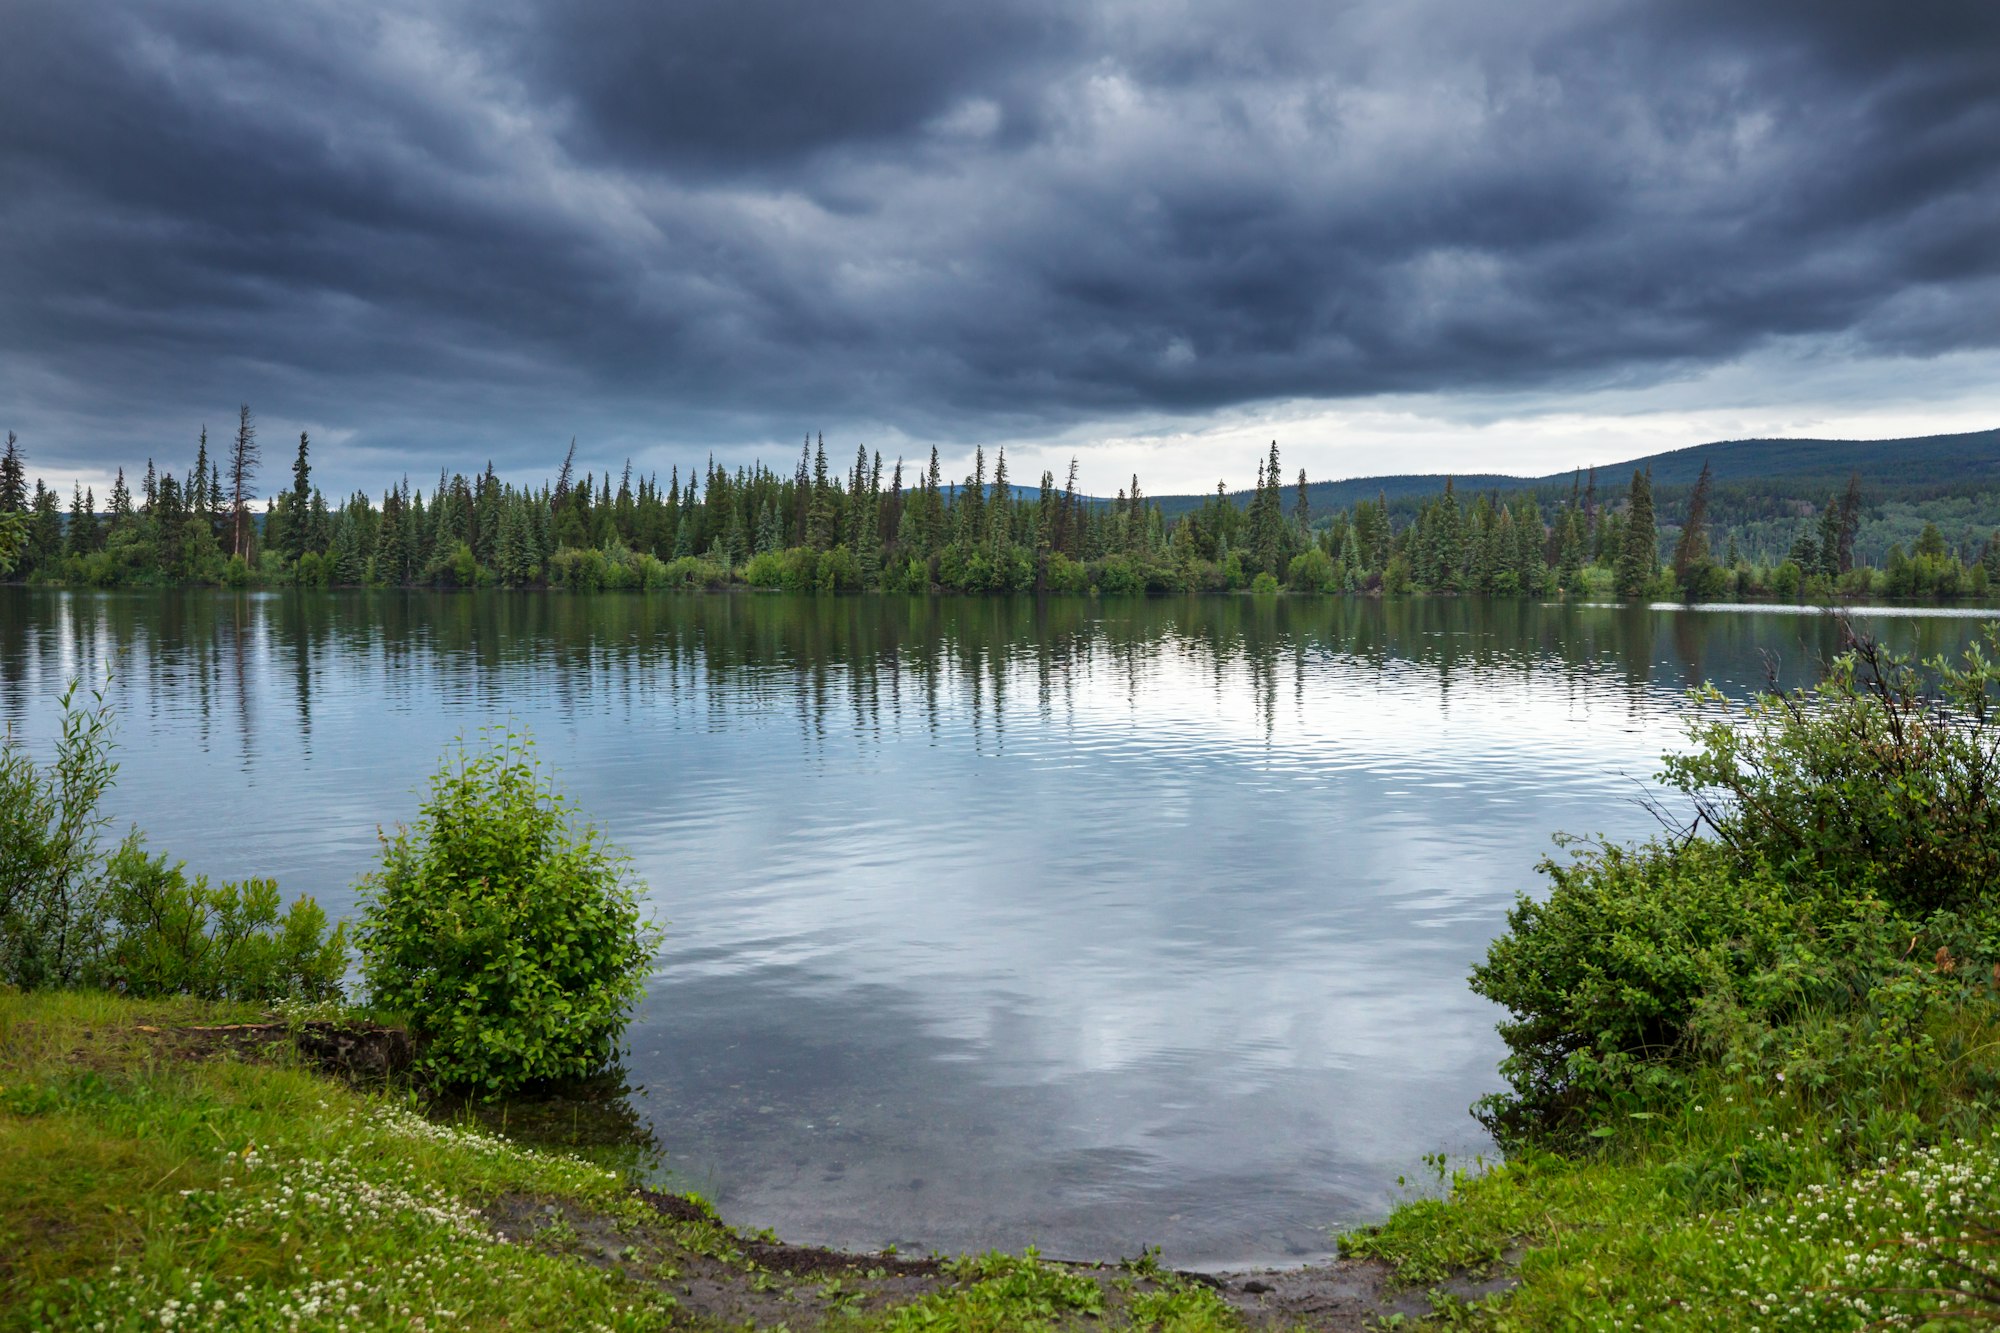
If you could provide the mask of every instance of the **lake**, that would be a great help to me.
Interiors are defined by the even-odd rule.
[[[728,1220],[804,1242],[913,1250],[1039,1246],[1057,1257],[1115,1257],[1155,1244],[1180,1265],[1280,1264],[1329,1254],[1332,1230],[1381,1217],[1428,1154],[1490,1151],[1467,1106],[1498,1086],[1495,1012],[1464,981],[1559,830],[1635,838],[1657,826],[1642,801],[1694,681],[1743,695],[1774,669],[1795,682],[1838,648],[1838,626],[1815,613],[1475,602],[1216,598],[1132,603],[515,594],[100,594],[0,588],[0,716],[45,753],[68,676],[113,669],[122,770],[111,806],[195,870],[225,879],[268,874],[344,916],[377,853],[376,828],[413,817],[423,783],[450,739],[498,722],[529,729],[566,790],[630,855],[669,934],[625,1061],[629,1118],[658,1147],[661,1181],[714,1199]],[[1952,651],[1977,631],[1974,616],[1864,614],[1861,626],[1908,651]]]

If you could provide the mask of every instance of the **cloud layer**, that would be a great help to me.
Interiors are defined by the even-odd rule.
[[[1092,422],[1192,420],[1265,402],[1454,393],[1559,395],[1702,373],[1781,343],[1862,360],[1992,351],[2000,337],[2000,9],[1960,3],[1543,3],[1053,2],[516,0],[379,5],[351,0],[21,0],[0,25],[0,399],[45,453],[79,463],[165,448],[245,398],[342,444],[358,480],[400,460],[538,467],[574,432],[608,450],[748,448],[814,427],[947,442],[1068,436]]]

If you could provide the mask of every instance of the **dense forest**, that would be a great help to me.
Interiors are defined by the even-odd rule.
[[[1564,488],[1518,483],[1468,492],[1448,478],[1433,493],[1367,497],[1322,513],[1304,471],[1287,480],[1274,441],[1252,491],[1166,505],[1144,495],[1137,476],[1111,500],[1078,494],[1075,459],[1062,486],[1046,471],[1035,488],[1014,485],[1002,450],[989,468],[982,448],[968,477],[947,483],[934,448],[922,469],[858,448],[849,467],[830,466],[824,440],[808,438],[790,475],[766,467],[673,469],[668,478],[576,471],[574,441],[554,481],[526,488],[499,480],[491,465],[476,475],[441,473],[429,494],[404,479],[375,498],[363,493],[329,499],[312,480],[311,440],[300,434],[287,487],[256,502],[261,447],[247,405],[234,437],[212,455],[205,429],[180,477],[148,460],[135,487],[121,468],[106,504],[74,484],[67,502],[40,478],[28,486],[26,455],[11,431],[0,459],[0,573],[32,581],[85,585],[550,586],[578,590],[754,587],[788,590],[1135,595],[1234,590],[1650,597],[1983,597],[2000,573],[2000,540],[1949,542],[1934,520],[1887,548],[1879,568],[1858,557],[1864,525],[1884,522],[1884,505],[1864,494],[1859,467],[1821,504],[1786,502],[1783,513],[1746,520],[1758,507],[1743,483],[1717,484],[1710,459],[1680,492],[1671,521],[1661,515],[1649,467],[1614,486],[1577,472]]]

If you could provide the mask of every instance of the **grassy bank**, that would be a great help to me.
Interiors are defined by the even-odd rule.
[[[1211,1289],[1144,1265],[1085,1270],[996,1254],[949,1262],[886,1256],[840,1256],[739,1235],[694,1201],[633,1191],[619,1175],[575,1158],[522,1149],[498,1137],[429,1121],[396,1095],[362,1091],[301,1066],[284,1043],[249,1052],[218,1040],[217,1026],[258,1017],[244,1008],[189,1001],[132,1001],[97,993],[0,994],[0,1329],[601,1329],[754,1327],[991,1330],[1085,1323],[1094,1328],[1234,1329],[1242,1323]]]
[[[1384,1225],[1344,1238],[1346,1252],[1385,1259],[1407,1283],[1424,1286],[1457,1268],[1511,1261],[1518,1284],[1502,1299],[1442,1322],[1491,1329],[1643,1329],[1740,1330],[1962,1327],[1965,1321],[2000,1323],[2000,1144],[1981,1098],[1976,1113],[1918,1119],[1898,1142],[1873,1155],[1858,1149],[1854,1106],[1879,1090],[1891,1114],[1910,1114],[1909,1086],[1790,1087],[1770,1070],[1707,1070],[1681,1104],[1631,1112],[1588,1148],[1567,1154],[1521,1151],[1500,1166],[1459,1171],[1439,1182],[1438,1197],[1405,1203]],[[1938,1073],[1987,1084],[2000,1072],[2000,1021],[1990,1012],[1936,1033]]]

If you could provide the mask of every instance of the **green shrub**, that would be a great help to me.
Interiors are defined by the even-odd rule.
[[[1089,573],[1085,566],[1071,559],[1064,552],[1057,551],[1049,553],[1045,567],[1046,589],[1053,594],[1068,596],[1080,596],[1085,594],[1090,587]]]
[[[775,589],[782,585],[786,568],[786,561],[782,552],[768,551],[754,554],[744,568],[744,580],[752,587]]]
[[[795,547],[783,552],[784,567],[780,582],[784,591],[794,593],[812,592],[817,588],[819,559],[818,554],[809,548]]]
[[[1254,595],[1260,596],[1275,596],[1279,590],[1279,586],[1275,576],[1268,572],[1261,572],[1253,579],[1251,585],[1251,590]]]
[[[1292,559],[1288,571],[1288,583],[1294,590],[1311,593],[1325,593],[1337,591],[1340,581],[1333,559],[1324,551],[1315,545]]]
[[[102,908],[105,873],[100,837],[110,821],[98,805],[114,780],[117,766],[111,757],[111,711],[101,688],[92,692],[88,706],[79,698],[80,682],[72,682],[61,697],[63,718],[53,762],[44,770],[10,732],[0,739],[0,982],[28,989],[76,985],[87,981],[105,942],[106,925]]]
[[[937,566],[937,578],[941,587],[947,591],[961,593],[981,593],[991,590],[994,572],[992,563],[983,547],[956,542],[946,545],[939,555]]]
[[[1990,710],[2000,670],[1976,643],[1956,667],[1941,658],[1928,664],[1938,688],[1927,694],[1910,664],[1850,635],[1851,646],[1811,691],[1759,694],[1738,712],[1711,686],[1695,693],[1708,711],[1690,726],[1691,752],[1665,758],[1662,780],[1694,799],[1698,822],[1746,859],[1787,873],[1835,878],[1857,893],[1871,888],[1899,911],[1919,912],[1974,903],[2000,880],[2000,728]],[[1986,648],[2000,647],[2000,626],[1983,630]]]
[[[62,697],[63,722],[55,760],[45,771],[9,735],[0,746],[0,982],[30,989],[108,984],[138,996],[188,995],[257,1001],[332,998],[345,968],[344,931],[327,932],[326,916],[311,898],[301,898],[280,918],[276,884],[266,879],[211,888],[205,878],[188,882],[181,865],[144,854],[141,836],[134,832],[108,857],[99,839],[109,820],[98,808],[117,771],[111,758],[110,709],[100,689],[85,707],[74,682]]]
[[[1097,562],[1095,570],[1095,582],[1102,596],[1138,596],[1145,594],[1146,584],[1142,570],[1134,561],[1122,555],[1110,555]]]
[[[549,559],[549,576],[552,583],[579,592],[597,591],[605,587],[608,579],[608,567],[602,552],[592,549],[565,548],[556,551]]]
[[[1733,989],[1769,967],[1784,940],[1811,930],[1811,903],[1768,875],[1742,873],[1737,859],[1711,842],[1681,846],[1591,847],[1571,862],[1544,861],[1541,868],[1554,883],[1545,901],[1522,897],[1508,916],[1508,928],[1472,973],[1472,988],[1511,1012],[1498,1029],[1510,1052],[1501,1065],[1512,1094],[1482,1103],[1481,1115],[1504,1138],[1572,1133],[1621,1093],[1657,1094],[1678,1088],[1696,1009],[1706,994]]]
[[[819,562],[816,585],[819,592],[837,592],[858,591],[862,585],[862,573],[859,563],[848,546],[842,543],[823,553]]]
[[[437,1081],[494,1096],[532,1081],[584,1077],[607,1064],[650,970],[656,934],[643,924],[624,860],[607,847],[598,829],[578,825],[567,801],[542,774],[526,739],[505,733],[477,753],[458,745],[446,755],[416,828],[385,835],[382,867],[363,884],[363,914],[356,937],[373,1003],[411,1016],[414,1031],[428,1042],[421,1065]]]
[[[640,559],[648,562],[644,583],[647,588],[689,591],[720,588],[728,585],[729,571],[724,565],[699,557],[685,556],[663,563],[649,555]]]
[[[1482,1115],[1506,1138],[1567,1138],[1616,1109],[1656,1104],[1680,1094],[1697,1062],[1786,1063],[1807,1080],[1874,1090],[1892,1074],[1920,1090],[1945,1084],[1925,1067],[1968,1005],[1994,1009],[1992,961],[2000,955],[2000,903],[1990,889],[2000,874],[2000,822],[1987,795],[2000,777],[2000,734],[1988,712],[1997,672],[1977,645],[1958,664],[1931,662],[1938,689],[1926,695],[1909,666],[1858,640],[1813,690],[1758,696],[1740,716],[1697,715],[1690,723],[1691,753],[1667,756],[1662,779],[1695,799],[1698,823],[1716,835],[1632,848],[1593,847],[1568,864],[1543,863],[1553,885],[1545,902],[1522,898],[1472,977],[1474,989],[1504,1006],[1509,1094],[1482,1104]],[[1721,696],[1706,686],[1696,700],[1722,710]]]
[[[181,863],[169,865],[165,855],[148,856],[135,833],[110,860],[106,906],[115,930],[99,969],[102,983],[139,997],[186,995],[204,999],[273,1003],[286,1000],[311,1002],[338,997],[346,962],[345,926],[328,931],[326,915],[311,897],[300,897],[281,917],[277,882],[262,878],[211,887],[205,876],[189,880]]]

